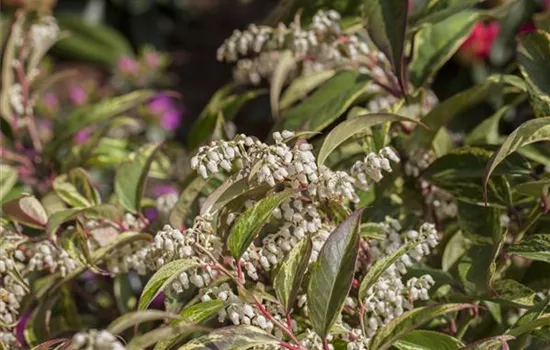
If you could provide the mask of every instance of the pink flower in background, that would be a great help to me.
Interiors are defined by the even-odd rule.
[[[88,102],[88,98],[86,90],[80,86],[74,86],[70,88],[69,94],[69,98],[72,103],[78,106],[86,104]]]
[[[525,23],[519,26],[518,31],[521,34],[532,32],[536,30],[536,27],[534,23],[532,22],[528,22],[530,23]]]
[[[79,131],[75,134],[74,139],[75,143],[79,144],[79,145],[83,144],[90,138],[91,134],[90,130],[88,129],[84,129]]]
[[[145,51],[143,58],[145,63],[147,67],[153,70],[155,70],[159,69],[162,63],[162,56],[156,51],[147,51],[146,53]]]
[[[462,45],[459,52],[475,59],[484,59],[488,58],[493,44],[500,30],[500,25],[496,22],[491,22],[487,23],[477,23],[470,35]]]
[[[139,70],[139,65],[137,61],[133,58],[128,56],[121,56],[118,60],[118,70],[123,74],[128,74],[130,75],[137,74]]]
[[[57,97],[54,93],[50,92],[51,93],[46,93],[43,97],[42,101],[45,107],[52,112],[57,111],[59,104]]]
[[[153,195],[158,197],[159,196],[175,193],[177,194],[179,192],[177,188],[174,186],[166,184],[160,184],[153,187],[152,190]]]
[[[177,105],[176,105],[171,97],[164,95],[158,95],[149,103],[148,108],[150,112],[154,115],[159,118],[161,126],[165,129],[173,131],[177,129],[181,123],[182,115],[181,111]]]
[[[25,331],[26,325],[29,319],[30,319],[31,313],[29,312],[24,312],[20,317],[15,329],[15,335],[17,340],[23,347],[24,348],[28,345],[26,341],[24,333]]]

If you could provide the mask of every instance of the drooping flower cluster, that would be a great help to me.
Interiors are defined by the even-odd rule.
[[[79,265],[77,261],[70,257],[66,251],[55,247],[48,241],[43,241],[36,246],[34,255],[30,259],[27,265],[27,269],[30,271],[37,271],[48,270],[51,274],[59,272],[63,277],[75,270]]]
[[[97,330],[93,329],[86,332],[80,332],[75,334],[71,340],[70,350],[86,350],[90,349],[97,350],[123,350],[127,348],[118,340],[116,336],[105,330]]]
[[[376,330],[404,312],[413,308],[413,301],[418,300],[425,300],[429,298],[428,291],[435,282],[430,275],[424,275],[419,278],[411,278],[405,284],[401,278],[407,273],[407,269],[430,253],[432,249],[438,244],[439,238],[434,225],[426,223],[421,226],[419,231],[411,230],[405,233],[400,233],[401,225],[394,219],[388,218],[380,225],[385,232],[385,238],[381,240],[370,239],[368,243],[370,248],[369,252],[374,262],[392,253],[409,242],[416,242],[414,249],[404,255],[396,262],[390,266],[371,288],[367,290],[366,297],[363,301],[366,313],[366,328],[367,336],[371,337],[375,334]]]
[[[366,189],[370,186],[369,179],[375,182],[379,182],[383,177],[382,170],[388,172],[392,172],[390,161],[397,162],[401,161],[399,158],[391,148],[386,147],[381,149],[378,154],[373,152],[367,154],[363,161],[356,161],[351,170],[352,175],[358,180],[358,185],[362,188]]]
[[[383,56],[370,50],[366,42],[357,35],[345,33],[339,22],[341,18],[339,13],[333,10],[325,11],[321,10],[313,16],[311,24],[306,28],[302,28],[298,18],[288,26],[280,22],[277,27],[251,25],[244,31],[236,30],[222,45],[217,52],[217,57],[219,61],[233,62],[238,61],[234,72],[235,81],[257,84],[264,78],[270,79],[284,50],[292,52],[294,59],[301,64],[294,67],[294,75],[315,73],[323,70],[342,67],[358,66],[363,63],[358,56],[362,56],[373,66],[379,61],[385,60]]]

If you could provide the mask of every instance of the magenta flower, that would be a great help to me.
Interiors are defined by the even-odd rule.
[[[172,131],[177,129],[181,123],[182,115],[180,110],[169,96],[163,95],[158,95],[149,103],[148,108],[150,112],[160,120],[160,124],[164,129]]]
[[[521,34],[527,33],[531,32],[536,31],[537,28],[533,22],[527,22],[529,23],[525,23],[519,26],[518,31]]]
[[[91,135],[91,133],[89,129],[84,129],[79,131],[75,134],[74,139],[75,143],[79,144],[80,145],[84,144],[90,137]]]
[[[26,313],[21,314],[18,322],[15,329],[15,335],[17,340],[23,347],[24,348],[28,345],[26,341],[24,333],[26,326],[27,323],[32,313],[28,312],[24,312]]]
[[[85,89],[80,86],[72,86],[69,92],[69,98],[72,103],[78,106],[86,104],[88,101],[88,97],[86,92]]]
[[[145,63],[147,67],[153,70],[155,70],[159,69],[162,63],[162,56],[156,51],[147,51],[146,53],[145,51],[143,58]]]
[[[469,57],[476,59],[484,59],[488,58],[493,44],[497,37],[500,30],[500,25],[496,22],[490,22],[488,23],[477,23],[474,27],[473,31],[460,48],[460,52]]]
[[[53,111],[51,112],[57,111],[59,104],[57,97],[54,93],[50,92],[44,95],[42,100],[43,104],[48,110]]]
[[[118,60],[118,70],[123,74],[131,75],[136,74],[138,73],[139,69],[139,65],[137,61],[133,58],[128,56],[121,56]]]

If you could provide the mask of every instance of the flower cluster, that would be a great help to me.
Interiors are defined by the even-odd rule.
[[[399,158],[391,148],[386,147],[381,149],[378,154],[373,152],[367,154],[363,161],[356,161],[351,170],[352,175],[357,179],[358,185],[365,189],[369,188],[369,179],[375,182],[379,182],[383,177],[382,170],[388,172],[392,172],[390,161],[397,162],[401,161]]]
[[[70,349],[79,350],[86,350],[90,349],[99,350],[123,350],[127,348],[118,340],[116,336],[105,330],[95,330],[93,329],[86,332],[81,332],[77,333],[72,337],[71,341],[71,345]]]
[[[38,244],[35,248],[35,253],[30,259],[27,265],[27,269],[30,271],[37,271],[48,270],[51,274],[58,272],[64,277],[65,276],[76,269],[79,265],[77,261],[71,258],[66,251],[56,247],[46,240]]]
[[[302,63],[301,72],[313,72],[337,67],[356,66],[360,64],[359,55],[367,56],[379,57],[371,51],[365,41],[360,39],[357,35],[345,34],[339,23],[340,14],[333,10],[325,11],[321,10],[314,15],[311,24],[306,28],[302,28],[298,19],[287,26],[280,22],[277,27],[259,26],[253,24],[243,31],[236,30],[222,45],[217,52],[217,57],[219,61],[237,62],[234,76],[237,81],[258,84],[262,78],[270,78],[283,51],[288,50],[293,54],[295,60]],[[294,75],[299,74],[300,67],[295,67]],[[255,58],[245,58],[256,54]]]

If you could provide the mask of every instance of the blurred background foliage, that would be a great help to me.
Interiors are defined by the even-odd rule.
[[[120,55],[135,55],[146,46],[169,53],[169,75],[165,85],[178,92],[185,112],[183,123],[177,134],[179,140],[186,141],[190,127],[217,89],[231,80],[231,65],[216,61],[216,49],[236,29],[242,29],[251,23],[275,24],[280,21],[289,22],[297,11],[301,11],[303,20],[307,21],[316,10],[330,8],[338,10],[350,24],[360,24],[361,0],[97,0],[3,0],[2,18],[6,19],[14,8],[25,6],[46,12],[53,11],[63,29],[71,33],[68,38],[59,42],[53,50],[56,67],[78,67],[79,71],[101,81],[114,65]],[[488,0],[479,2],[478,6],[489,10],[498,7],[505,13],[496,20],[477,24],[470,36],[454,59],[449,61],[438,74],[433,85],[437,97],[441,100],[484,80],[491,74],[513,72],[516,68],[514,61],[517,34],[539,28],[550,28],[550,3],[546,0]],[[239,131],[264,136],[268,133],[270,120],[269,96],[264,95],[247,103],[235,120]],[[468,131],[490,114],[490,106],[464,113],[464,118],[456,118],[450,129],[456,133]],[[502,132],[506,134],[527,119],[519,108],[514,115],[508,115],[501,124]],[[432,4],[430,0],[414,0],[414,11],[410,14],[412,19]]]

